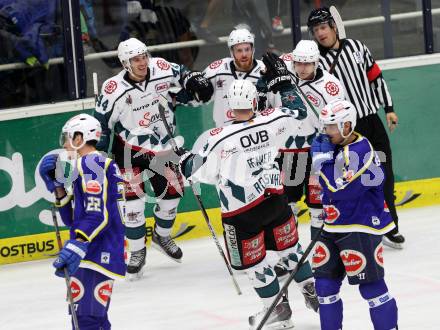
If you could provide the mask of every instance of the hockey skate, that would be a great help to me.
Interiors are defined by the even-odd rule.
[[[403,244],[405,241],[405,239],[403,235],[402,235],[397,231],[398,232],[391,233],[391,232],[386,234],[382,237],[382,241],[384,245],[388,246],[395,249],[403,249]]]
[[[307,308],[314,310],[316,312],[318,312],[319,308],[319,303],[315,289],[314,282],[311,282],[307,284],[302,288],[302,293],[305,299],[305,303]]]
[[[138,251],[131,252],[131,254],[129,262],[127,268],[127,278],[130,282],[131,281],[137,280],[141,278],[143,274],[143,268],[145,265],[146,253],[146,249],[144,246],[144,248]]]
[[[269,317],[262,328],[264,330],[271,330],[290,329],[294,327],[293,322],[291,319],[292,313],[290,306],[286,297],[284,295],[280,303],[278,303]],[[256,329],[263,318],[265,314],[268,309],[264,308],[261,312],[249,317],[250,330]]]
[[[173,260],[180,263],[183,255],[182,251],[175,243],[171,236],[161,236],[157,234],[155,230],[153,231],[152,240],[152,247],[153,247]]]

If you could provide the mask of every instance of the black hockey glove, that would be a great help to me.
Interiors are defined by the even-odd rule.
[[[263,62],[266,68],[266,70],[262,75],[263,80],[266,82],[268,89],[272,92],[277,93],[285,87],[289,87],[292,83],[291,77],[289,72],[284,61],[274,54],[269,52],[263,56]]]
[[[195,71],[190,73],[185,77],[184,82],[184,87],[188,92],[192,94],[197,101],[208,102],[211,98],[214,92],[214,89],[211,82],[206,77],[205,79],[204,74],[200,72]]]
[[[267,97],[268,89],[265,82],[264,83],[261,79],[257,82],[256,86],[258,99],[258,108],[257,106],[258,111],[262,111],[266,109],[267,107]]]

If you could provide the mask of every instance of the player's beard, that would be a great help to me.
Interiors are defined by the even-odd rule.
[[[237,68],[240,71],[248,72],[249,71],[252,69],[253,59],[253,57],[251,57],[246,61],[238,61],[236,58],[234,61]]]

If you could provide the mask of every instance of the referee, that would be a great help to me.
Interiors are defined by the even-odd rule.
[[[354,104],[358,112],[358,118],[355,130],[369,139],[375,150],[383,152],[386,157],[383,163],[385,171],[384,195],[392,217],[396,225],[395,229],[385,235],[383,239],[384,244],[396,248],[402,248],[405,240],[398,230],[398,219],[394,199],[394,176],[392,168],[392,159],[390,143],[387,133],[383,124],[377,113],[380,106],[384,108],[386,115],[386,119],[390,132],[394,130],[398,122],[398,118],[394,111],[391,97],[379,67],[373,58],[367,46],[358,40],[350,39],[339,39],[336,26],[328,7],[323,7],[314,10],[310,13],[307,24],[310,32],[319,45],[320,51],[320,64],[327,70],[332,72],[341,82],[345,88],[346,98]]]

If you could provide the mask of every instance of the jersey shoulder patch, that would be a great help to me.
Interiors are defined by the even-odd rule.
[[[286,53],[280,56],[280,57],[283,61],[288,62],[292,62],[293,60],[292,54],[290,53]]]
[[[171,66],[169,62],[162,58],[155,58],[155,64],[159,69],[164,71],[169,70]]]
[[[264,116],[268,116],[272,114],[274,111],[275,113],[275,108],[268,108],[266,109],[261,111],[260,114],[260,115]]]
[[[108,94],[112,94],[117,89],[118,85],[118,84],[116,80],[111,79],[107,81],[104,87],[104,93]]]
[[[209,66],[210,69],[215,69],[219,67],[223,62],[223,60],[221,59],[219,60],[217,60],[211,63]]]
[[[223,131],[223,128],[221,127],[217,127],[219,128],[215,128],[213,129],[209,132],[210,136],[214,136],[217,135]]]

